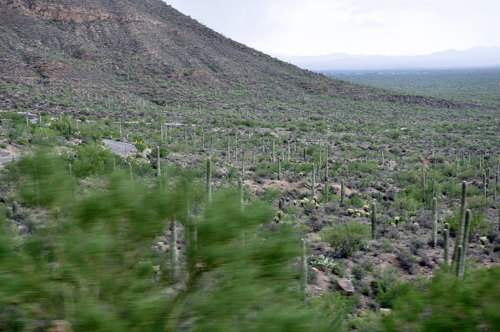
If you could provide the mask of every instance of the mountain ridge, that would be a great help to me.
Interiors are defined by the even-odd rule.
[[[281,109],[285,112],[300,112],[304,109],[322,109],[341,108],[342,100],[399,103],[432,107],[459,108],[468,106],[441,99],[408,95],[328,78],[313,72],[301,69],[227,38],[179,12],[160,0],[145,0],[140,2],[103,0],[60,0],[0,0],[0,77],[3,95],[0,99],[0,108],[56,112],[90,112],[94,109],[104,108],[128,114],[156,106],[195,109],[225,109],[248,110]]]
[[[453,49],[422,55],[414,55],[410,56],[406,55],[398,56],[372,55],[366,55],[360,54],[354,55],[350,55],[346,53],[337,53],[315,56],[280,56],[280,58],[305,69],[320,71],[323,70],[376,70],[399,69],[427,69],[481,67],[496,66],[500,66],[500,47],[487,47],[477,46],[465,51],[458,51]]]

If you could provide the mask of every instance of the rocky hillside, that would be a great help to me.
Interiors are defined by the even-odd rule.
[[[458,108],[462,106],[449,101],[425,97],[410,96],[336,80],[298,68],[224,37],[181,13],[160,0],[0,0],[0,108],[92,113],[92,110],[136,111],[161,106],[191,109],[231,109],[248,112],[270,109],[278,109],[287,115],[299,110],[328,112],[337,109],[346,109],[346,101],[366,102],[370,101],[418,105],[427,107]]]

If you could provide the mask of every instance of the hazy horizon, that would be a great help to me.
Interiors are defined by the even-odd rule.
[[[230,38],[266,53],[287,56],[310,56],[325,55],[337,53],[396,56],[411,55],[422,55],[449,50],[466,50],[479,46],[488,47],[495,46],[500,47],[500,35],[496,33],[500,28],[500,20],[497,20],[496,13],[500,12],[500,2],[493,0],[478,0],[473,3],[466,0],[425,0],[409,3],[396,0],[312,0],[307,2],[296,0],[256,0],[252,2],[232,2],[228,0],[168,0],[167,3],[187,15]]]
[[[469,51],[473,49],[483,48],[487,49],[491,49],[500,48],[500,46],[494,46],[486,47],[481,45],[477,45],[465,50],[448,49],[446,50],[433,52],[429,53],[409,54],[392,55],[376,54],[363,54],[365,53],[352,54],[345,52],[338,52],[321,54],[313,55],[292,55],[275,53],[269,54],[278,57],[286,57],[290,58],[297,57],[321,57],[340,54],[344,54],[350,56],[373,56],[396,57],[403,57],[424,56],[431,55],[437,53],[441,53],[451,51]]]

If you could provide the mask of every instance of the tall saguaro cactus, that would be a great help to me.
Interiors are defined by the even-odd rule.
[[[483,198],[486,199],[487,197],[487,186],[486,173],[483,173]]]
[[[468,248],[469,238],[470,223],[472,215],[471,210],[467,209],[466,211],[464,227],[464,233],[463,242],[461,243],[462,249],[461,253],[458,259],[457,270],[457,277],[462,278],[464,274],[466,257]]]
[[[376,237],[376,227],[377,219],[376,214],[377,216],[376,204],[377,203],[373,202],[371,208],[372,212],[371,213],[371,223],[372,239],[375,239]]]
[[[437,199],[435,198],[433,198],[432,203],[432,230],[431,237],[432,245],[435,249],[437,242]]]
[[[171,224],[171,241],[170,245],[171,261],[171,266],[172,276],[174,280],[177,280],[178,276],[178,263],[177,242],[177,236],[176,225],[176,221],[172,221]]]
[[[458,257],[458,246],[463,242],[464,234],[465,217],[466,211],[466,200],[467,188],[467,184],[464,180],[462,183],[462,195],[459,222],[459,229],[458,227],[456,242],[453,255],[453,262],[456,262]]]
[[[450,266],[449,259],[449,235],[450,227],[449,223],[445,223],[444,232],[443,231],[444,241],[444,263],[447,269],[449,269],[449,264]]]
[[[244,203],[243,188],[243,182],[241,176],[238,180],[238,191],[239,195],[240,205],[241,210],[243,210]]]
[[[315,166],[313,162],[312,167],[312,187],[311,185],[312,197],[311,197],[312,199],[315,195],[316,188],[315,185],[316,185],[315,182]]]
[[[301,265],[300,286],[300,290],[301,300],[305,300],[306,295],[307,277],[308,272],[306,256],[306,246],[305,239],[301,239],[302,245]]]
[[[425,204],[426,198],[426,173],[425,169],[422,169],[422,181],[423,197],[423,201]]]
[[[206,183],[207,199],[208,203],[211,203],[212,199],[212,192],[211,188],[212,178],[211,176],[212,170],[211,158],[207,159],[207,166]]]
[[[158,145],[157,147],[157,177],[160,178],[161,176],[161,171],[160,154],[160,149]]]
[[[281,180],[281,158],[278,158],[278,180]]]
[[[345,188],[344,181],[342,178],[341,183],[341,204],[344,204],[345,196]]]

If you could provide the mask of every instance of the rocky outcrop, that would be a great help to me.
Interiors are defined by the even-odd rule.
[[[73,21],[77,23],[80,23],[92,21],[100,21],[112,18],[112,15],[101,12],[97,10],[87,10],[80,8],[63,8],[59,7],[45,6],[34,4],[30,8],[34,13],[40,17],[45,20],[54,20]]]

